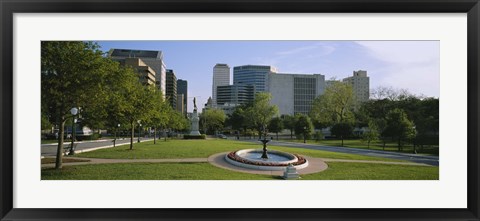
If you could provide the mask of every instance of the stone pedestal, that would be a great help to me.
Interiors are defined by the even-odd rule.
[[[190,120],[191,122],[191,131],[189,135],[201,135],[199,131],[199,119],[198,114],[196,110],[197,109],[195,109]]]
[[[284,171],[283,179],[298,179],[299,177],[299,176],[298,172],[297,172],[295,167],[291,164],[289,164],[286,168],[285,173]]]

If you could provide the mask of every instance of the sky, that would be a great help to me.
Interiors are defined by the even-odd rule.
[[[277,68],[278,73],[323,74],[326,80],[333,78],[340,79],[350,76],[357,70],[366,70],[370,80],[370,91],[380,86],[398,89],[406,89],[411,93],[431,97],[439,97],[440,77],[440,41],[434,41],[219,41],[98,41],[102,51],[107,51],[112,48],[162,51],[167,69],[173,69],[178,79],[188,80],[188,112],[193,110],[193,96],[197,98],[197,106],[201,109],[212,93],[212,83],[213,67],[218,63],[227,63],[231,68],[231,85],[233,82],[233,67],[243,65],[270,65]]]

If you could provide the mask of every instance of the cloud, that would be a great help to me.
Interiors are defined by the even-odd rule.
[[[371,88],[379,86],[391,86],[395,88],[403,88],[415,94],[439,97],[440,89],[440,45],[438,41],[358,41],[357,44],[362,46],[366,55],[378,61],[380,65],[373,69],[368,70],[371,77]]]

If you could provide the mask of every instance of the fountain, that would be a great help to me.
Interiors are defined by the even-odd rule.
[[[234,151],[229,153],[225,155],[225,160],[229,163],[233,165],[245,168],[259,170],[281,171],[285,171],[288,166],[292,166],[296,169],[302,169],[308,166],[308,161],[304,158],[298,155],[274,150],[267,151],[267,144],[270,140],[266,138],[267,134],[266,130],[266,126],[263,127],[264,134],[264,138],[260,140],[263,145],[263,149],[247,149]]]

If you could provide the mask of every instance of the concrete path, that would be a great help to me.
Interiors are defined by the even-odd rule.
[[[103,140],[87,141],[80,141],[74,142],[77,144],[76,148],[75,153],[89,152],[90,151],[107,148],[113,147],[113,139],[101,139]],[[52,156],[56,156],[57,147],[58,143],[55,143],[51,144],[42,144],[41,147],[41,156],[46,156],[44,157]],[[124,139],[117,139],[116,142],[116,146],[128,145],[130,142],[130,138],[126,138]],[[149,141],[153,140],[153,138],[141,138],[141,142]],[[70,142],[64,142],[64,145],[70,145]],[[137,138],[134,138],[134,143],[137,143]]]
[[[375,157],[379,157],[393,159],[410,161],[415,163],[432,165],[433,166],[439,166],[439,156],[429,156],[413,154],[402,153],[385,151],[378,150],[364,149],[343,147],[331,146],[327,146],[316,144],[306,144],[293,142],[277,141],[274,140],[268,143],[268,145],[289,147],[294,148],[301,148],[327,151],[343,153],[363,155]],[[258,143],[260,144],[260,141],[254,140],[237,140],[240,141]]]
[[[67,157],[67,158],[72,159],[84,160],[88,160],[88,162],[66,162],[62,164],[65,166],[85,165],[96,164],[100,164],[123,163],[191,163],[208,162],[208,158],[194,158],[172,159],[113,159],[91,158],[71,157]],[[56,167],[54,163],[50,164],[42,164],[42,168]],[[52,157],[47,157],[50,158],[54,158]]]

